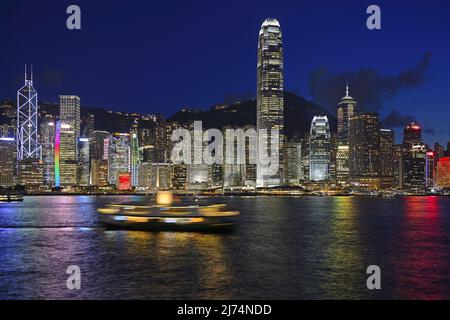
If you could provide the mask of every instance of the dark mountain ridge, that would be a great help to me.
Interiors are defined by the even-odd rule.
[[[188,124],[196,120],[201,121],[204,129],[212,128],[216,128],[220,129],[226,126],[238,126],[243,127],[247,125],[251,125],[256,126],[256,99],[246,101],[227,106],[218,107],[203,111],[183,110],[177,112],[167,119],[170,121],[176,121],[182,124]],[[337,124],[335,116],[330,113],[320,106],[303,98],[293,93],[285,91],[284,96],[285,108],[284,112],[285,122],[285,133],[289,139],[301,137],[310,131],[311,122],[314,116],[319,115],[326,115],[330,123],[330,128],[332,132],[336,131]]]

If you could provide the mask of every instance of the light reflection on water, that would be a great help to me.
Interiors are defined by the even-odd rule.
[[[233,234],[218,234],[124,231],[108,231],[99,226],[95,214],[96,208],[110,202],[135,201],[141,197],[46,196],[42,197],[27,197],[23,203],[0,204],[0,298],[105,298],[170,299],[174,298],[211,299],[258,298],[320,299],[397,298],[438,299],[450,298],[449,252],[450,238],[450,198],[428,197],[413,197],[393,199],[354,197],[315,197],[287,198],[283,197],[221,198],[201,200],[205,202],[225,202],[241,211],[240,224]],[[382,270],[382,291],[370,291],[366,289],[366,267],[372,264],[378,264]],[[66,290],[66,268],[73,264],[79,265],[82,272],[82,291]]]

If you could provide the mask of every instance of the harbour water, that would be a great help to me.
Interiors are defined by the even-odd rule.
[[[350,197],[222,197],[200,199],[201,202],[227,203],[241,212],[237,228],[230,234],[124,231],[106,230],[97,223],[96,209],[108,203],[142,200],[142,196],[30,196],[21,203],[0,203],[0,299],[242,299],[450,299],[450,197],[410,197],[398,198]],[[381,290],[368,290],[366,286],[366,267],[377,264],[381,269]],[[71,265],[78,265],[81,271],[81,290],[68,290],[66,268]]]

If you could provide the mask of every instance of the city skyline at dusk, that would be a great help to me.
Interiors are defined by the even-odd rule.
[[[0,300],[57,299],[82,300],[167,300],[144,302],[150,314],[158,308],[177,319],[256,317],[268,318],[289,310],[277,300],[289,299],[295,314],[303,310],[296,300],[450,300],[450,97],[450,41],[450,1],[432,0],[426,3],[381,0],[370,4],[360,0],[334,1],[254,1],[218,3],[203,0],[154,2],[144,1],[15,1],[5,0],[0,6],[0,37],[3,41],[0,84]]]

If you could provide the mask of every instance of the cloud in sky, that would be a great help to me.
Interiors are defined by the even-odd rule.
[[[383,103],[396,97],[401,90],[411,88],[417,88],[424,84],[427,79],[431,56],[431,52],[427,52],[419,62],[414,66],[406,68],[396,75],[388,74],[384,74],[374,69],[364,68],[354,71],[347,71],[339,73],[330,73],[325,67],[321,67],[313,71],[309,78],[309,83],[311,94],[313,101],[321,105],[331,112],[334,112],[337,104],[345,94],[345,86],[348,81],[350,85],[350,95],[353,96],[358,103],[361,111],[377,112],[383,107]]]

